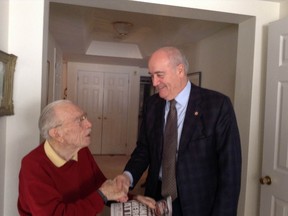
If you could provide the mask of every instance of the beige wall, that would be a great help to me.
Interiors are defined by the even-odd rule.
[[[213,35],[200,41],[200,42],[196,44],[195,52],[196,54],[195,66],[194,67],[196,71],[202,71],[202,86],[206,88],[212,89],[220,92],[226,95],[231,98],[232,104],[234,100],[235,80],[236,69],[237,49],[237,43],[238,27],[233,25],[234,26],[224,29]]]
[[[4,186],[1,184],[0,193],[5,198],[1,200],[0,215],[10,216],[17,215],[18,177],[20,162],[23,156],[33,148],[39,144],[39,135],[37,127],[37,120],[40,112],[42,67],[43,57],[43,28],[44,6],[44,0],[0,0],[0,14],[1,20],[5,19],[4,24],[0,22],[1,35],[8,38],[3,41],[1,37],[1,47],[7,52],[18,56],[15,70],[13,95],[14,103],[14,109],[15,115],[0,118],[1,156],[0,170],[1,174],[1,183],[4,175]]]
[[[4,189],[5,177],[4,179],[5,171],[5,159],[6,147],[5,149],[6,143],[6,121],[7,117],[0,117],[0,215],[3,215],[4,205]],[[8,46],[8,2],[4,0],[0,0],[0,27],[1,31],[0,38],[0,50],[7,52]]]
[[[281,4],[280,13],[280,17],[283,18],[288,16],[288,1],[286,0],[287,1],[282,1]]]

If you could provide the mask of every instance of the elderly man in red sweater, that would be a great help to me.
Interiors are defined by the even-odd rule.
[[[117,180],[107,180],[99,168],[88,148],[92,124],[87,118],[86,113],[80,108],[68,100],[59,100],[47,105],[43,110],[39,119],[39,127],[41,135],[46,141],[38,146],[23,158],[19,178],[19,187],[18,210],[20,215],[35,215],[39,216],[62,215],[93,216],[101,212],[106,202],[110,200],[125,202],[128,198],[127,193],[129,188],[123,188],[121,184],[117,184]]]

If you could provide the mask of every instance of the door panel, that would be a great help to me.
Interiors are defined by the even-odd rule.
[[[78,70],[77,95],[77,99],[78,105],[86,111],[89,119],[93,125],[91,137],[91,143],[89,148],[93,154],[125,154],[127,145],[127,121],[128,99],[128,89],[129,73],[124,73],[94,72],[82,70]]]
[[[102,132],[102,120],[103,98],[103,73],[96,72],[82,71],[78,71],[78,83],[77,87],[78,92],[77,97],[78,105],[86,111],[88,115],[88,118],[91,122],[93,126],[91,136],[91,143],[89,148],[93,154],[101,154]]]
[[[266,93],[265,115],[264,132],[263,158],[262,169],[262,176],[270,176],[272,183],[270,184],[263,184],[261,187],[260,216],[287,216],[288,208],[288,192],[287,188],[288,182],[288,117],[287,113],[288,107],[288,18],[271,23],[268,29],[268,55]]]
[[[128,99],[128,85],[129,75],[124,73],[105,73],[105,77],[104,97],[105,102],[103,108],[103,125],[102,154],[125,154],[127,143],[127,121]]]

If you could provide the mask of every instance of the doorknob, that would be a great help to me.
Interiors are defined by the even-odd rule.
[[[266,177],[262,177],[259,179],[260,183],[264,185],[264,184],[271,185],[272,181],[270,177],[268,176],[264,176]]]

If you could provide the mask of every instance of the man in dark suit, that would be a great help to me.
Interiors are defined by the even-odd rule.
[[[163,47],[154,52],[149,60],[149,71],[154,85],[158,93],[150,97],[145,104],[143,114],[143,119],[136,147],[125,168],[124,174],[120,177],[125,184],[134,187],[144,172],[148,167],[148,173],[146,184],[145,195],[158,200],[163,197],[161,192],[162,176],[162,164],[164,131],[170,100],[175,99],[177,112],[177,131],[178,135],[175,175],[176,173],[177,196],[173,201],[173,215],[214,216],[236,216],[238,200],[240,191],[241,171],[241,154],[240,139],[235,114],[229,98],[220,93],[198,87],[189,82],[187,77],[188,63],[181,51],[174,47]]]

